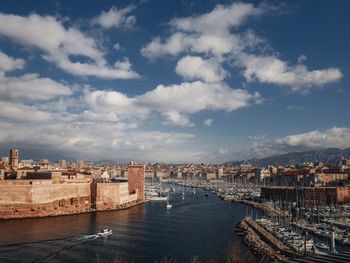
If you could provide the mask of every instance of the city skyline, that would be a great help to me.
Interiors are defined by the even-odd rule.
[[[173,162],[220,162],[265,157],[282,153],[328,148],[350,148],[350,124],[346,114],[350,111],[349,96],[349,52],[344,52],[350,44],[350,37],[346,33],[349,18],[347,12],[350,6],[347,1],[300,1],[283,3],[276,1],[165,1],[116,1],[91,2],[81,9],[82,1],[68,1],[18,4],[5,0],[0,7],[0,150],[3,155],[10,148],[18,148],[33,156],[70,159],[101,160],[106,159]]]

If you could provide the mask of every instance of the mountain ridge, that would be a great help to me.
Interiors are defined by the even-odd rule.
[[[339,162],[343,158],[350,159],[350,148],[341,149],[339,148],[326,148],[326,149],[295,152],[286,153],[263,158],[253,158],[249,160],[235,161],[229,161],[224,164],[237,165],[244,163],[250,163],[255,166],[280,165],[294,164],[298,164],[306,162],[322,162],[326,163],[331,162]]]

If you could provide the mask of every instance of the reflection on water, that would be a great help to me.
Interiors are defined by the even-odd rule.
[[[187,261],[196,255],[203,259],[210,259],[216,257],[223,257],[230,241],[241,240],[235,235],[234,226],[244,217],[245,207],[239,204],[234,204],[222,201],[215,196],[205,197],[204,190],[199,190],[193,195],[191,189],[186,189],[185,200],[181,200],[181,194],[179,190],[170,196],[173,204],[173,209],[167,210],[164,203],[150,203],[134,207],[127,210],[35,219],[29,219],[6,221],[0,222],[0,262],[97,262],[97,258],[112,262],[114,257],[123,256],[135,262],[153,262],[165,258],[176,257],[178,262]],[[95,234],[105,228],[112,229],[114,233],[107,238],[100,238]]]

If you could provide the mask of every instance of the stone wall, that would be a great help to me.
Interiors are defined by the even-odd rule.
[[[145,166],[143,165],[129,165],[128,168],[128,182],[129,194],[137,194],[137,200],[139,201],[143,201],[144,199],[144,191],[145,171]]]
[[[99,210],[108,210],[117,209],[130,203],[136,202],[137,196],[136,194],[129,195],[128,186],[128,182],[95,182],[91,184],[92,208]]]
[[[129,207],[143,200],[144,192],[144,169],[142,164],[141,168],[136,166],[132,171],[132,187],[134,191],[130,193],[130,184],[127,182],[93,182],[89,179],[82,178],[78,179],[63,179],[62,176],[52,174],[52,179],[12,180],[0,180],[0,219],[20,218],[31,217],[39,217],[79,213],[97,210],[97,211],[112,210]]]
[[[0,218],[12,218],[35,217],[83,212],[87,211],[91,208],[90,181],[83,182],[53,183],[52,180],[33,180],[29,181],[25,180],[14,180],[8,181],[4,180],[0,182]]]

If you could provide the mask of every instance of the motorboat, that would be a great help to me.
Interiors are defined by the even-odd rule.
[[[112,234],[112,230],[106,229],[104,229],[100,232],[96,234],[101,237],[106,237]]]
[[[326,244],[322,242],[319,242],[315,244],[316,247],[321,250],[325,251],[329,251],[329,246]]]
[[[348,236],[346,239],[345,237],[342,241],[342,245],[345,246],[345,245],[349,246],[350,244],[350,239]]]

